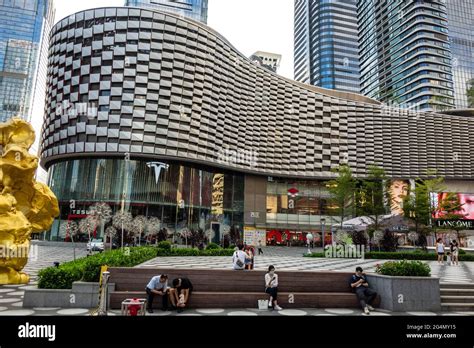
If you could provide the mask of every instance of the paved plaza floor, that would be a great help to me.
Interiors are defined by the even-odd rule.
[[[37,285],[36,275],[39,270],[52,265],[56,262],[66,262],[73,259],[73,251],[71,247],[44,245],[37,245],[36,257],[31,258],[25,270],[31,275],[30,285],[8,285],[0,286],[0,315],[54,315],[65,316],[76,315],[85,316],[90,315],[90,309],[82,308],[69,309],[53,308],[22,308],[24,290]],[[255,268],[265,270],[271,263],[279,270],[289,270],[308,271],[327,270],[352,272],[356,266],[360,265],[368,272],[374,271],[376,264],[385,260],[333,259],[303,258],[302,254],[308,250],[304,248],[266,247],[263,256],[255,256]],[[253,308],[231,309],[215,308],[217,309],[189,309],[182,313],[156,311],[151,316],[201,316],[205,315],[252,316],[325,316],[339,315],[356,316],[362,315],[361,311],[356,309],[314,309],[285,309],[281,311],[262,311]],[[144,263],[138,267],[208,268],[219,269],[230,269],[232,265],[229,257],[159,257]],[[442,282],[461,283],[474,283],[474,262],[466,262],[457,267],[455,266],[439,265],[435,262],[428,262],[432,270],[432,275],[440,277]],[[474,312],[419,312],[395,313],[382,310],[377,310],[370,315],[375,316],[392,316],[407,315],[411,316],[430,315],[434,316],[467,315],[473,316]],[[77,248],[76,257],[84,257],[87,253],[85,248]],[[108,315],[114,316],[121,315],[120,310],[111,310]]]

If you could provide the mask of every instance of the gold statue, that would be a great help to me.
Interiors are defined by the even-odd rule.
[[[9,284],[28,284],[29,276],[21,271],[25,266],[28,260],[31,234],[48,230],[59,213],[58,201],[52,191],[45,185],[34,180],[34,175],[38,166],[38,156],[31,155],[28,151],[34,142],[35,132],[30,124],[19,118],[15,118],[5,123],[0,123],[0,242],[0,285]]]

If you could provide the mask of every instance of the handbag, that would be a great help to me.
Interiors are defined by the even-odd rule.
[[[244,267],[244,263],[238,258],[237,253],[236,251],[234,255],[237,259],[236,261],[236,265],[239,267]]]

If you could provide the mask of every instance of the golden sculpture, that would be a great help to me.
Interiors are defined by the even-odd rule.
[[[0,123],[0,242],[0,285],[7,284],[28,284],[29,276],[21,271],[27,263],[30,245],[31,234],[48,230],[59,213],[58,201],[52,191],[45,185],[34,180],[34,176],[38,166],[38,158],[28,152],[35,139],[35,132],[30,124],[21,119],[15,118],[5,123]]]

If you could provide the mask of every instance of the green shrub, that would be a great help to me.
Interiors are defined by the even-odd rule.
[[[207,250],[220,249],[220,246],[215,243],[210,243],[206,248]]]
[[[462,249],[459,249],[459,255],[465,255],[466,253],[466,251]]]
[[[171,246],[172,246],[170,242],[168,241],[163,241],[158,243],[158,248],[167,250],[171,250]]]
[[[132,267],[139,264],[156,257],[157,249],[153,247],[136,247],[134,248],[120,249],[108,251],[62,264],[58,267],[51,267],[41,270],[38,274],[38,287],[46,289],[68,289],[72,288],[72,283],[76,281],[97,282],[100,278],[100,267],[106,265],[110,267]]]
[[[383,275],[394,276],[410,276],[429,277],[431,270],[427,264],[420,261],[411,261],[404,260],[400,261],[390,261],[386,262],[381,265],[377,265],[376,272]]]
[[[162,249],[158,249],[157,256],[166,257],[189,256],[232,256],[234,252],[233,249],[223,249],[221,248],[217,249],[213,249],[201,250],[194,248],[181,248],[177,249],[167,250]]]

